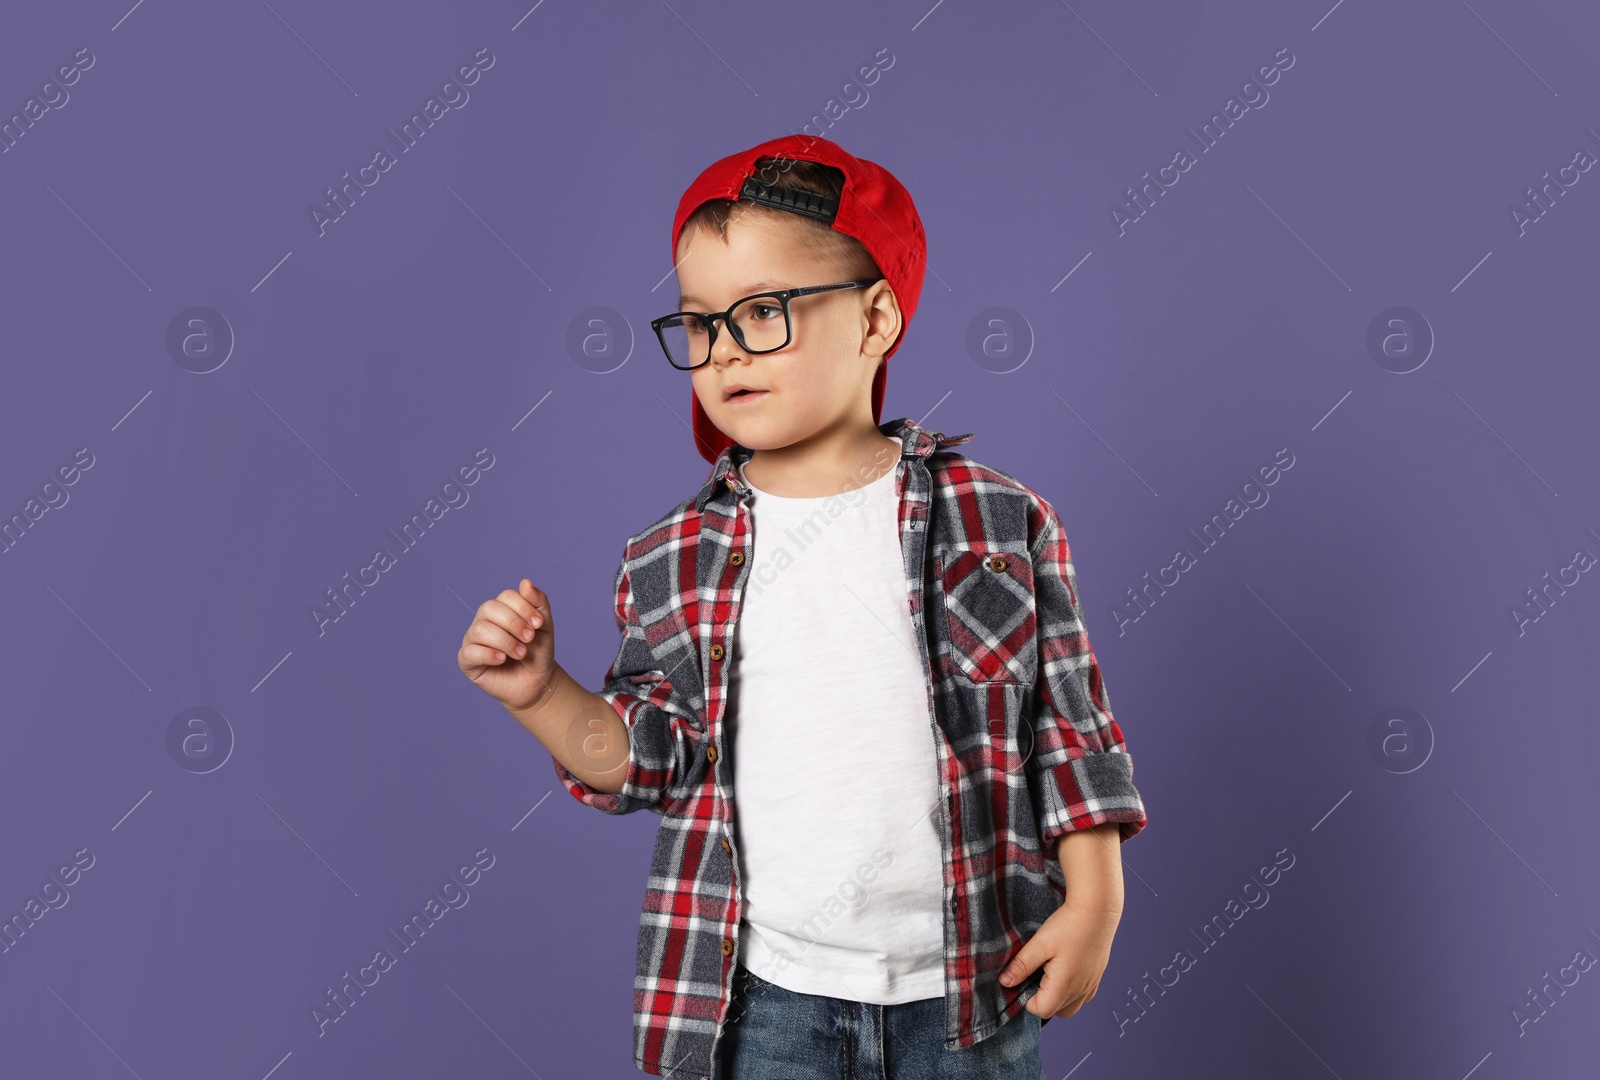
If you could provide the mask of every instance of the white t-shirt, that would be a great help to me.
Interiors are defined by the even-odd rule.
[[[734,787],[744,905],[739,962],[762,978],[791,991],[886,1005],[944,996],[943,874],[938,801],[942,798],[926,682],[907,599],[898,521],[897,481],[903,462],[868,485],[838,495],[793,499],[754,489],[751,564],[735,634],[730,677]]]

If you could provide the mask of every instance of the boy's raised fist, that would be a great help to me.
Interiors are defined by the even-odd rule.
[[[555,666],[553,625],[548,596],[524,577],[516,590],[505,589],[496,597],[483,602],[466,631],[458,655],[458,665],[466,677],[510,709],[523,710],[534,704],[549,686]]]

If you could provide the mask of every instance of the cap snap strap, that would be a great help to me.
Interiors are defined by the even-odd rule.
[[[838,212],[838,200],[826,196],[820,193],[802,190],[780,190],[775,185],[751,176],[744,180],[740,193],[740,199],[753,202],[815,218],[831,226]]]

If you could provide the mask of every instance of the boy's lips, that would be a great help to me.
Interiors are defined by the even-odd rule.
[[[744,393],[736,390],[726,394],[724,399],[725,403],[745,402],[763,398],[767,395],[768,391],[762,390],[753,390],[746,388]]]

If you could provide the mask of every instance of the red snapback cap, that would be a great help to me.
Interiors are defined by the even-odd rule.
[[[853,156],[832,141],[819,137],[793,135],[768,141],[720,160],[705,169],[681,196],[673,224],[671,255],[675,265],[678,241],[686,221],[702,204],[713,199],[744,200],[812,217],[858,240],[872,257],[895,293],[903,319],[900,335],[886,353],[871,387],[874,423],[880,423],[888,362],[903,340],[919,299],[926,263],[926,240],[923,226],[909,192],[890,172],[873,162]],[[781,174],[781,166],[758,167],[756,163],[763,157],[816,162],[840,168],[845,178],[838,202],[807,192],[774,192],[771,185]],[[712,464],[733,440],[714,425],[691,387],[693,426],[697,449]]]

